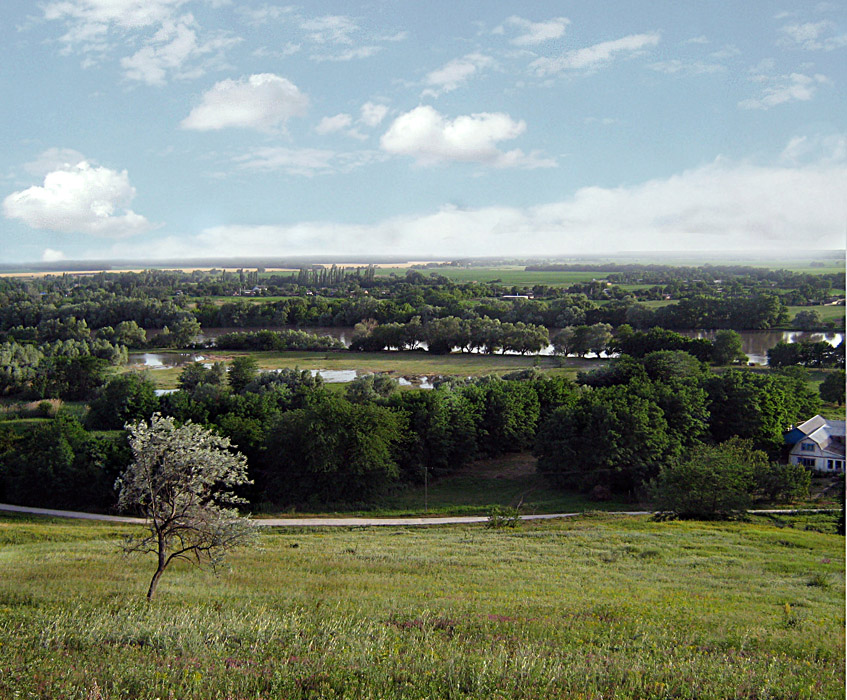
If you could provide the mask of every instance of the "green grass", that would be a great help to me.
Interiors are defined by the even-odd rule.
[[[565,493],[549,487],[535,470],[535,460],[530,454],[514,454],[498,458],[478,461],[455,474],[443,477],[425,486],[406,487],[383,498],[375,511],[368,513],[388,516],[411,515],[488,515],[494,506],[519,507],[522,514],[575,512],[590,510],[633,510],[637,507],[623,502],[593,502],[579,494]]]
[[[480,267],[465,268],[449,267],[416,270],[428,278],[432,272],[458,283],[474,282],[485,283],[497,280],[503,285],[531,286],[538,284],[553,286],[569,286],[578,282],[589,282],[593,279],[603,279],[610,273],[606,271],[528,271],[522,266]],[[386,267],[376,269],[376,277],[389,277],[392,273],[405,278],[407,268],[396,268]]]
[[[397,352],[357,353],[347,351],[329,352],[263,352],[217,351],[206,355],[207,361],[227,360],[237,355],[250,354],[255,357],[261,369],[294,368],[324,370],[357,370],[361,373],[387,373],[394,377],[449,376],[467,377],[506,373],[535,366],[546,373],[575,378],[578,371],[587,370],[598,366],[598,360],[567,358],[561,366],[559,359],[545,356],[488,355],[454,353],[449,355],[434,355],[423,351]],[[148,373],[156,383],[158,389],[176,388],[181,368],[152,370]]]
[[[789,319],[793,319],[798,312],[805,311],[817,311],[823,322],[833,321],[840,322],[839,327],[835,329],[844,332],[845,306],[821,305],[813,306],[787,306]]]
[[[142,600],[154,562],[143,558],[124,558],[116,549],[128,526],[15,518],[0,518],[0,697],[84,699],[91,698],[498,698],[737,699],[842,698],[844,683],[844,548],[843,537],[763,522],[726,524],[656,523],[644,518],[597,515],[569,521],[524,524],[515,530],[493,531],[480,526],[295,530],[262,533],[255,548],[235,552],[217,577],[183,563],[168,570],[151,605]]]

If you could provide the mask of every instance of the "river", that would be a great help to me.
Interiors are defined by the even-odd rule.
[[[810,342],[826,341],[835,346],[844,340],[844,332],[832,332],[828,333],[774,330],[747,330],[738,332],[742,340],[742,350],[748,357],[750,362],[763,365],[767,363],[767,351],[780,342],[794,343],[803,341]],[[314,334],[333,337],[349,346],[354,331],[353,327],[304,327],[300,329]],[[261,330],[258,329],[216,328],[214,329],[205,329],[201,334],[202,341],[211,340],[223,334],[238,331]],[[678,331],[689,337],[713,339],[717,331],[713,330]],[[553,345],[549,345],[538,354],[543,355],[553,355]],[[271,330],[285,330],[285,328],[275,328]]]
[[[779,343],[814,342],[825,341],[835,346],[844,341],[844,332],[811,332],[772,330],[739,331],[742,341],[742,350],[747,356],[749,362],[761,365],[767,365],[767,351]],[[193,361],[202,361],[202,356],[194,353],[131,353],[129,357],[130,364],[141,364],[150,369],[180,366]],[[353,327],[302,327],[297,329],[323,336],[333,337],[349,346],[353,333]],[[226,333],[262,330],[261,328],[209,328],[202,331],[198,338],[198,343],[206,343]],[[687,337],[713,339],[717,331],[713,330],[678,331]],[[553,345],[549,345],[538,354],[548,356],[553,354]],[[328,379],[326,371],[322,371],[325,381],[351,381],[348,379]],[[292,327],[273,327],[264,330],[290,330]]]

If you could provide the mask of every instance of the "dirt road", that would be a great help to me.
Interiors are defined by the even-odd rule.
[[[253,520],[257,525],[265,527],[354,527],[385,526],[415,526],[486,523],[488,516],[443,516],[441,517],[404,517],[382,518],[348,517],[257,518]],[[4,504],[0,504],[0,511],[56,517],[94,520],[112,522],[144,524],[145,520],[141,518],[96,514],[71,511],[26,507]],[[583,515],[579,512],[567,513],[532,515],[522,515],[520,519],[528,521],[567,518]],[[615,513],[621,515],[645,515],[648,511],[630,511]]]

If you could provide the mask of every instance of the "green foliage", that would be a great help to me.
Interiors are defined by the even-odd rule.
[[[122,441],[95,437],[85,431],[80,422],[63,411],[56,418],[43,422],[27,431],[19,438],[0,441],[0,490],[9,502],[24,505],[82,510],[104,510],[114,503],[113,483],[120,469],[124,467],[127,460]]]
[[[819,388],[819,392],[822,400],[831,403],[836,403],[839,407],[845,403],[845,384],[847,377],[844,370],[834,370],[826,376]]]
[[[155,344],[161,347],[176,348],[181,348],[190,347],[201,330],[201,325],[193,315],[189,314],[181,314],[174,322],[171,326],[164,326],[161,333],[155,337]]]
[[[89,429],[108,430],[122,429],[126,423],[148,419],[158,408],[159,400],[155,393],[155,385],[148,375],[134,373],[126,373],[113,378],[101,389],[97,397],[89,403],[90,409],[86,419],[86,425]]]
[[[241,355],[235,357],[230,363],[228,369],[227,377],[229,385],[233,392],[240,393],[244,391],[247,386],[254,379],[258,372],[258,364],[254,356],[248,355]]]
[[[742,340],[740,335],[736,332],[732,330],[719,330],[716,334],[712,346],[712,361],[717,365],[723,365],[738,361],[746,361],[746,356],[742,349]]]
[[[789,463],[776,463],[766,464],[758,462],[754,472],[755,492],[769,501],[793,501],[808,497],[811,480],[811,472],[802,465]]]
[[[193,392],[196,388],[202,384],[221,386],[223,385],[226,377],[226,368],[224,364],[219,362],[213,363],[211,367],[205,367],[203,363],[196,361],[186,365],[179,375],[178,384],[181,389],[188,392]]]
[[[394,448],[402,441],[404,426],[401,416],[389,409],[371,404],[355,404],[334,395],[320,395],[303,408],[284,413],[269,431],[261,479],[265,497],[274,503],[300,503],[308,501],[328,503],[360,503],[369,501],[397,478],[398,474]]]
[[[767,450],[773,457],[777,455],[783,443],[783,434],[792,426],[819,412],[821,398],[800,379],[780,374],[763,374],[733,369],[709,378],[706,383],[708,395],[708,406],[711,417],[710,430],[715,441],[722,442],[734,436],[753,439],[756,448]]]
[[[488,529],[500,530],[507,528],[516,529],[521,522],[519,508],[495,506],[490,509],[487,522],[484,526]]]
[[[702,445],[693,449],[686,459],[664,465],[650,489],[651,495],[655,507],[660,513],[686,519],[703,519],[708,520],[736,518],[742,516],[751,505],[756,476],[769,468],[766,453],[753,449],[752,441],[734,438],[719,445]]]
[[[401,414],[407,428],[398,451],[398,462],[403,478],[414,483],[423,483],[426,478],[439,478],[451,473],[466,465],[477,454],[476,428],[466,400],[460,392],[452,392],[442,389],[433,391],[401,392],[392,395],[388,404],[391,409]]]
[[[674,456],[676,449],[664,413],[656,402],[639,394],[637,388],[621,385],[583,391],[573,405],[557,409],[539,428],[535,451],[538,461],[538,471],[554,486],[588,491],[597,488],[619,493],[632,491],[658,472],[659,467]]]
[[[815,330],[822,327],[822,322],[821,317],[818,311],[814,309],[799,311],[793,318],[791,323],[792,327],[798,330]]]
[[[347,385],[345,392],[346,398],[350,401],[356,403],[367,403],[387,398],[398,389],[398,381],[389,376],[384,374],[369,374],[363,376],[357,377]]]

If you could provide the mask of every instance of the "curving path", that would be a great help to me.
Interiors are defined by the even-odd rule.
[[[439,517],[403,517],[383,518],[349,517],[254,518],[256,525],[267,527],[324,527],[331,526],[354,527],[377,526],[415,526],[486,523],[489,516],[443,516]],[[147,521],[142,518],[98,514],[61,510],[26,507],[4,504],[0,504],[0,511],[56,517],[83,519],[112,522],[143,524]],[[574,517],[581,516],[582,512],[529,515],[520,516],[521,520],[543,520]],[[620,515],[648,515],[651,511],[627,511],[610,513]]]
[[[382,518],[349,517],[335,517],[269,518],[253,518],[256,525],[264,527],[358,527],[383,526],[418,526],[487,523],[488,516],[391,517]],[[0,511],[27,514],[122,523],[143,524],[147,522],[144,518],[98,514],[73,511],[16,506],[8,504],[0,504]],[[837,509],[761,509],[748,511],[754,514],[786,514],[827,512]],[[521,515],[520,519],[526,521],[557,519],[577,517],[585,514],[582,512],[528,515]],[[610,515],[651,515],[653,511],[602,511]]]

